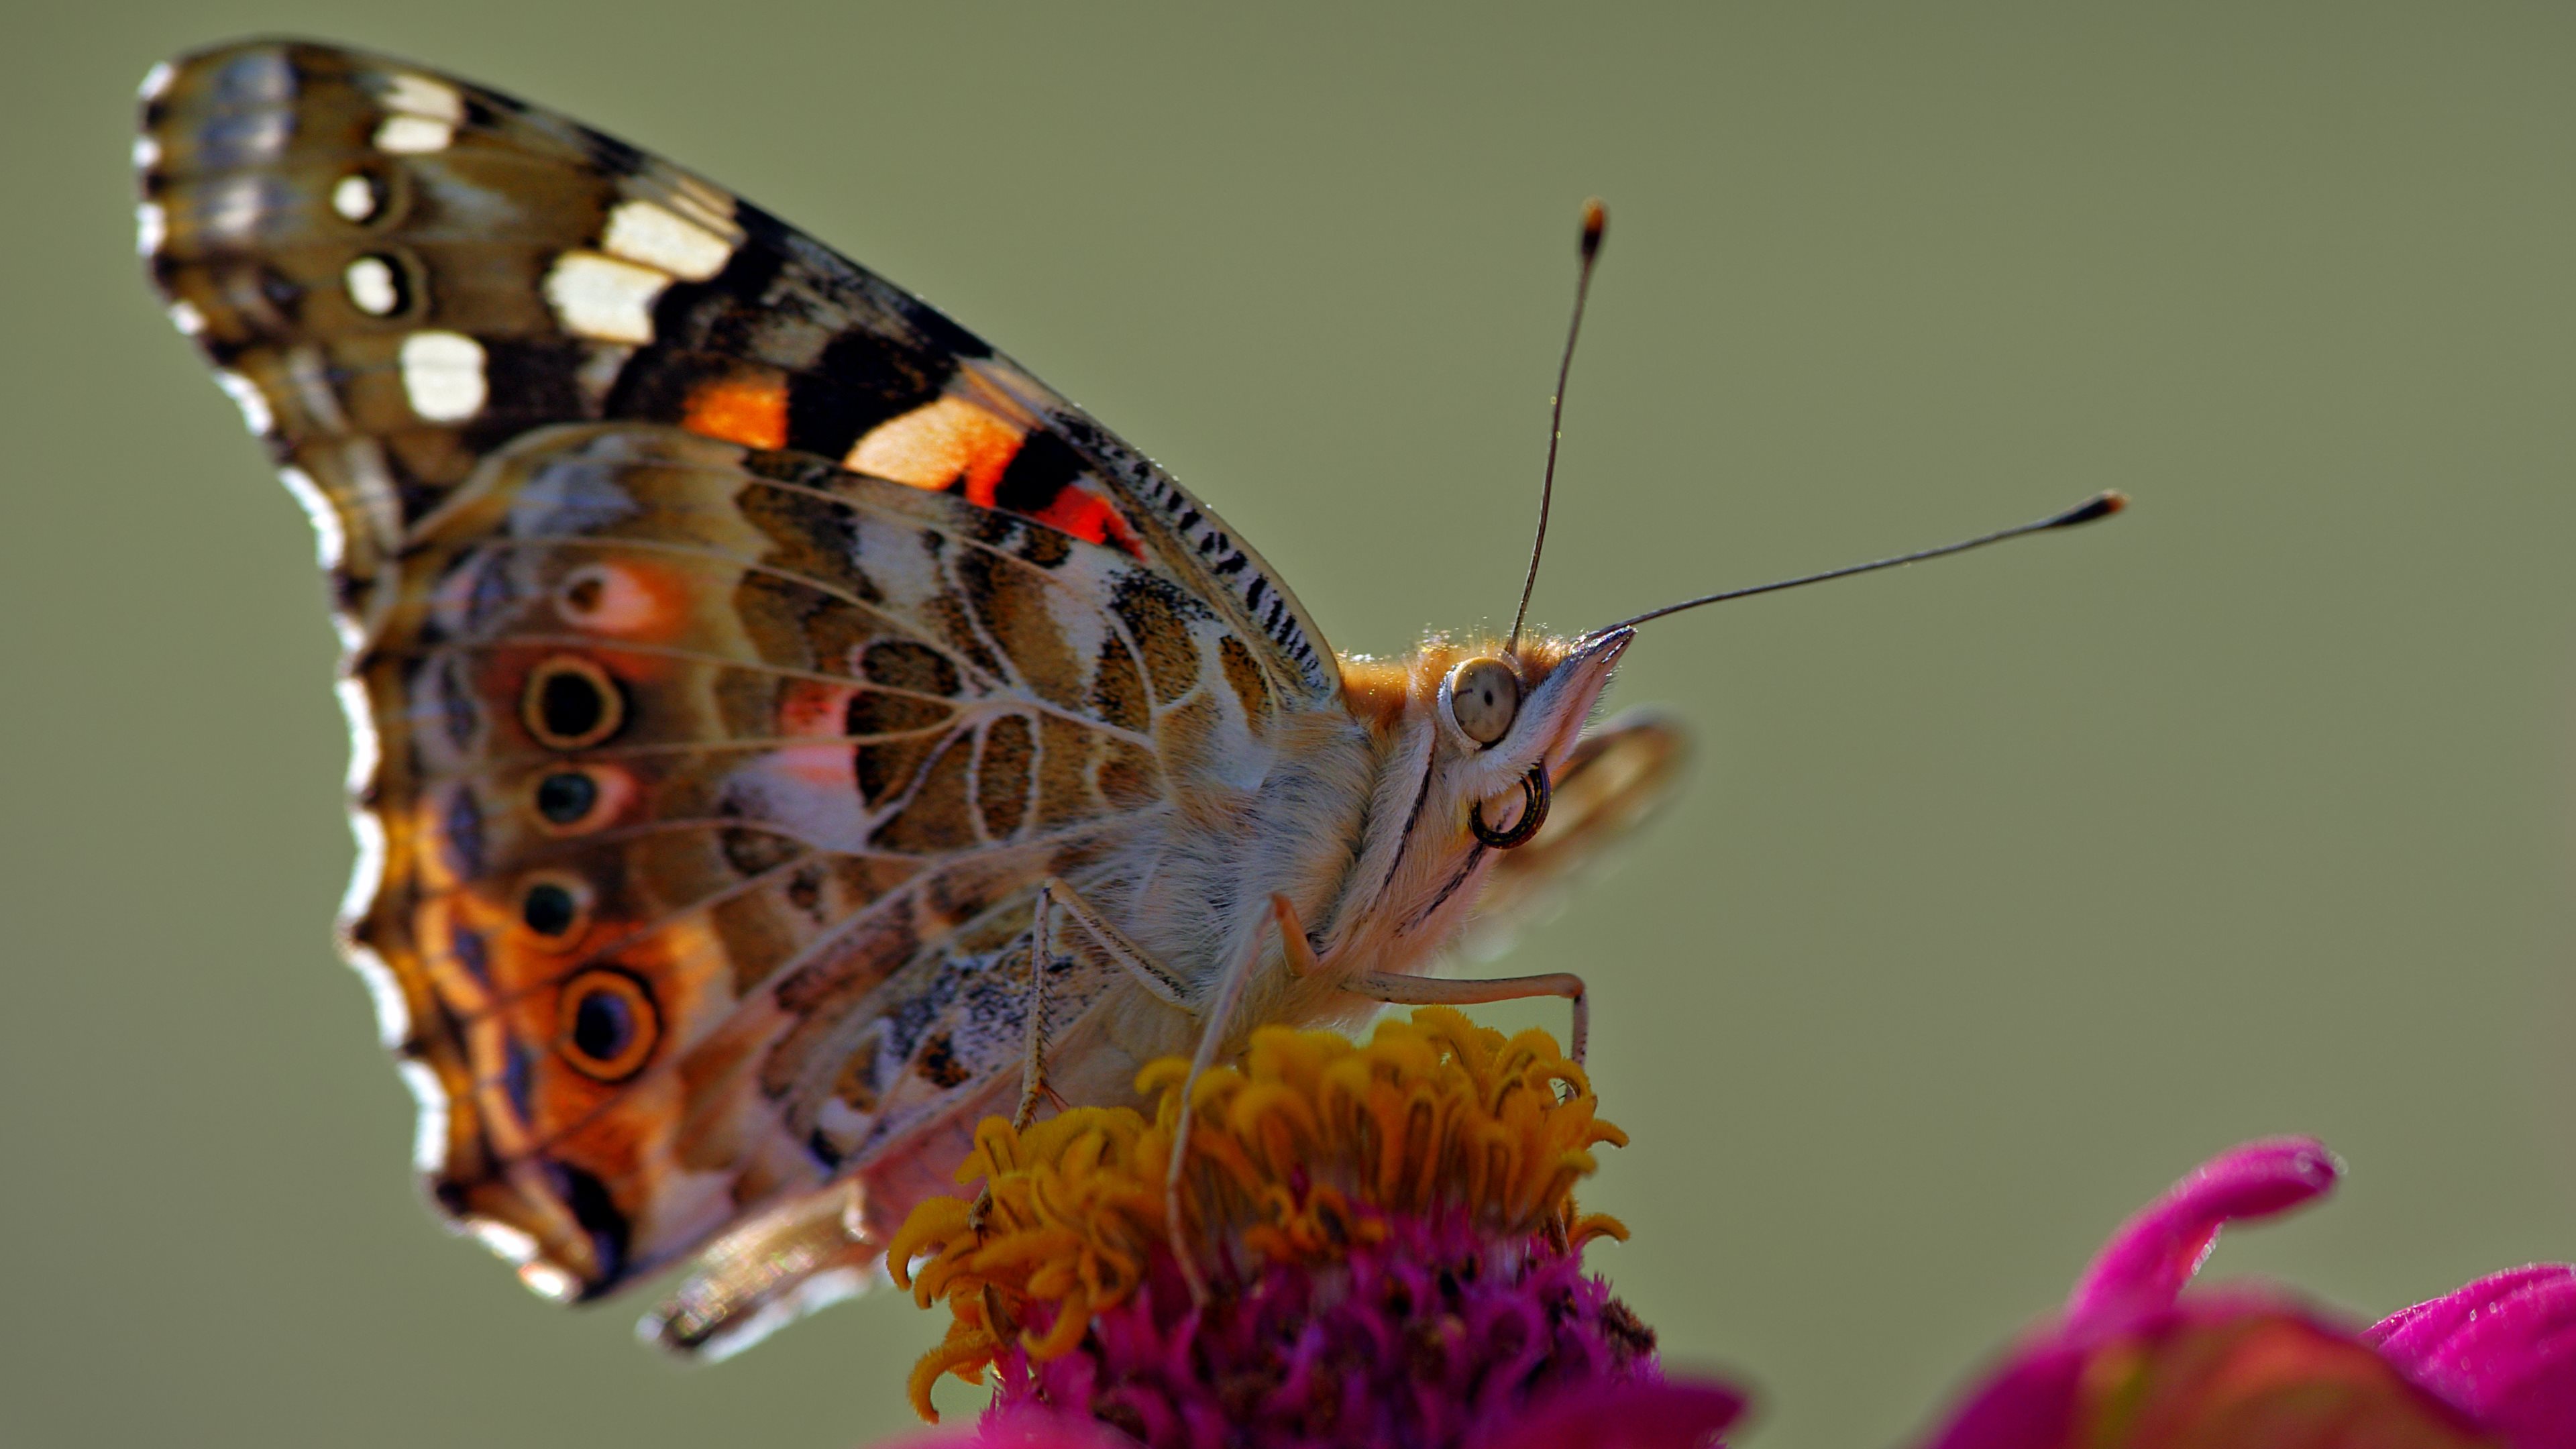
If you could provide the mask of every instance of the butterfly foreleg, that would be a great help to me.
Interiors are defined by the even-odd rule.
[[[1167,1232],[1172,1250],[1195,1304],[1205,1305],[1209,1295],[1185,1237],[1181,1190],[1194,1114],[1195,1083],[1213,1064],[1216,1053],[1227,1036],[1259,953],[1257,939],[1254,948],[1241,954],[1228,966],[1203,1014],[1200,1041],[1183,1084],[1172,1140],[1166,1183]],[[1281,935],[1284,960],[1290,975],[1304,977],[1318,969],[1318,962],[1293,906],[1284,895],[1271,895],[1272,917]]]
[[[1204,1303],[1208,1294],[1182,1232],[1180,1185],[1192,1115],[1190,1091],[1211,1062],[1240,997],[1252,961],[1248,955],[1228,968],[1203,1016],[1201,1039],[1183,1088],[1166,1185],[1167,1228],[1174,1253],[1195,1302]],[[1040,886],[1040,929],[1052,921],[1050,907],[1058,909],[1133,976],[1151,995],[1191,1015],[1202,1015],[1180,979],[1122,933],[1060,878],[1050,877]],[[1033,1059],[1029,1071],[1043,1075]],[[1029,1088],[1024,1076],[1024,1098]]]
[[[1059,877],[1043,880],[1034,903],[1029,948],[1029,984],[1025,1013],[1026,1029],[1021,1090],[1011,1121],[1014,1130],[1025,1130],[1033,1123],[1039,1106],[1053,1094],[1047,1083],[1047,977],[1057,958],[1054,910],[1070,916],[1098,946],[1157,997],[1173,1005],[1187,1007],[1176,979],[1107,921]],[[980,1235],[994,1202],[989,1182],[969,1208],[969,1229]]]
[[[1048,907],[1058,908],[1149,992],[1167,1004],[1195,1014],[1196,1008],[1182,979],[1160,964],[1059,878],[1050,876],[1040,885],[1040,920],[1045,921]]]
[[[1583,978],[1569,972],[1474,980],[1431,978],[1396,974],[1360,973],[1343,982],[1343,990],[1389,1004],[1465,1006],[1548,997],[1566,998],[1571,1002],[1570,1058],[1577,1066],[1583,1065],[1588,1034],[1588,994]]]
[[[1026,1037],[1021,1096],[1012,1121],[1016,1130],[1030,1126],[1041,1102],[1054,1095],[1046,1080],[1047,1031],[1046,977],[1059,958],[1052,911],[1059,909],[1072,918],[1096,944],[1159,999],[1186,1010],[1188,1005],[1177,978],[1127,938],[1059,878],[1049,877],[1041,885],[1033,910],[1030,951],[1031,976],[1026,1014]]]
[[[1021,1099],[1014,1125],[1026,1127],[1045,1092],[1044,974],[1054,955],[1055,917],[1059,912],[1158,1000],[1202,1019],[1202,1036],[1183,1090],[1166,1185],[1167,1222],[1173,1250],[1195,1302],[1206,1302],[1206,1288],[1182,1232],[1180,1185],[1192,1115],[1190,1091],[1211,1062],[1238,1005],[1253,957],[1249,954],[1229,967],[1205,1011],[1192,1001],[1181,979],[1129,938],[1060,878],[1050,876],[1041,884],[1033,916],[1031,943],[1032,984]],[[991,1202],[989,1185],[970,1210],[969,1222],[979,1231]],[[1291,951],[1292,969],[1306,940],[1296,931]],[[1308,968],[1314,963],[1310,950],[1302,955]],[[1284,902],[1274,899],[1274,909],[1284,908]]]
[[[1034,902],[1030,949],[1030,975],[1026,1017],[1026,1036],[1021,1095],[1012,1119],[1014,1130],[1025,1130],[1034,1120],[1036,1110],[1046,1090],[1045,1077],[1046,1034],[1045,1025],[1047,975],[1056,958],[1049,909],[1053,892],[1043,886]]]

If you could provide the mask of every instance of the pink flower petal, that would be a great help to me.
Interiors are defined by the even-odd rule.
[[[2412,1380],[2345,1330],[2257,1295],[2212,1295],[2131,1320],[2083,1341],[2044,1343],[1996,1375],[1930,1442],[1934,1449],[2377,1449],[2478,1449],[2491,1444],[2459,1409]]]
[[[1974,1392],[1926,1445],[1926,1449],[2055,1449],[2065,1443],[2076,1420],[2086,1356],[2082,1351],[2061,1344],[2042,1343],[2016,1357]]]
[[[2362,1335],[2391,1363],[2506,1437],[2514,1449],[2561,1449],[2576,1444],[2576,1265],[2534,1265],[2481,1278],[2450,1294],[2398,1311]]]
[[[1135,1441],[1105,1425],[1084,1417],[1031,1407],[1021,1407],[987,1415],[971,1426],[931,1429],[880,1445],[877,1449],[1135,1449]]]
[[[1699,1449],[1717,1443],[1718,1435],[1741,1416],[1746,1402],[1742,1395],[1722,1384],[1706,1381],[1599,1383],[1567,1391],[1543,1403],[1502,1436],[1486,1441],[1477,1449]]]
[[[2274,1216],[2312,1200],[2332,1188],[2340,1170],[2333,1156],[2315,1138],[2291,1137],[2245,1143],[2201,1165],[2117,1229],[2076,1287],[2067,1305],[2066,1330],[2069,1334],[2112,1328],[2125,1321],[2170,1306],[2204,1260],[2226,1222]]]

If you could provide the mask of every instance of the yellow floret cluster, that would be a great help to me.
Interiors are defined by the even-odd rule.
[[[1596,1166],[1591,1148],[1627,1138],[1599,1117],[1588,1080],[1543,1031],[1506,1038],[1450,1009],[1434,1007],[1379,1022],[1365,1044],[1329,1032],[1268,1028],[1255,1033],[1241,1065],[1208,1071],[1196,1085],[1181,1234],[1220,1285],[1267,1264],[1331,1261],[1384,1235],[1387,1216],[1458,1216],[1496,1238],[1539,1233],[1566,1247],[1626,1231],[1611,1217],[1577,1215],[1571,1189]],[[1188,1064],[1174,1057],[1153,1063],[1137,1079],[1140,1094],[1157,1100],[1152,1120],[1128,1108],[1076,1108],[1022,1130],[997,1117],[982,1122],[958,1182],[984,1181],[991,1196],[979,1215],[963,1197],[923,1203],[888,1244],[888,1267],[924,1308],[944,1299],[955,1315],[946,1340],[917,1365],[910,1384],[915,1406],[930,1415],[929,1390],[944,1371],[972,1380],[1016,1339],[1034,1360],[1072,1352],[1092,1317],[1131,1298],[1169,1244],[1164,1182]]]

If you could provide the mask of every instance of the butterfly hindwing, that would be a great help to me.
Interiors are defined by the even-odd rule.
[[[562,119],[433,73],[324,47],[262,41],[186,58],[146,83],[142,241],[155,280],[317,521],[346,650],[363,858],[348,930],[425,1106],[422,1157],[442,1206],[565,1293],[600,1293],[871,1159],[1016,1068],[1031,892],[1050,873],[1080,881],[1151,831],[1203,762],[1244,757],[1280,719],[1337,697],[1334,660],[1267,565],[1159,471],[936,311],[709,184]],[[1047,998],[1069,1021],[1104,978],[1077,960]]]

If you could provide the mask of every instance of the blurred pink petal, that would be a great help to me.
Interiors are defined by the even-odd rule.
[[[932,1429],[891,1441],[876,1449],[1134,1449],[1135,1441],[1088,1417],[1029,1407],[984,1416],[975,1425]]]
[[[2469,1418],[2416,1383],[2342,1329],[2257,1295],[2216,1295],[2147,1315],[2080,1343],[2047,1343],[2008,1366],[1965,1404],[1932,1442],[1936,1449],[2382,1449],[2469,1449],[2490,1443]]]
[[[1925,1449],[2055,1449],[2066,1442],[2078,1417],[2079,1397],[2087,1361],[2085,1351],[2043,1338],[2030,1344],[1970,1394],[1941,1429],[1925,1442]]]
[[[2314,1139],[2284,1138],[2244,1144],[2202,1165],[2121,1226],[2079,1281],[2061,1317],[2040,1327],[1974,1390],[1926,1442],[1929,1449],[2451,1449],[2487,1443],[2485,1405],[2508,1398],[2545,1426],[2563,1426],[2566,1365],[2576,1353],[2576,1292],[2561,1279],[2506,1275],[2398,1316],[2373,1333],[2415,1346],[2415,1358],[2388,1353],[2341,1325],[2320,1319],[2277,1292],[2241,1288],[2180,1298],[2227,1222],[2276,1216],[2330,1190],[2340,1168]],[[2511,1449],[2576,1449],[2576,1437],[2514,1438]],[[2416,1367],[2417,1360],[2438,1361],[2465,1375],[2462,1389]]]
[[[2225,1223],[2240,1219],[2264,1219],[2303,1205],[2332,1189],[2340,1168],[2323,1144],[2311,1138],[2291,1137],[2243,1143],[2200,1166],[2119,1228],[2078,1283],[2067,1304],[2065,1330],[2070,1333],[2110,1326],[2172,1304],[2207,1256]]]
[[[2398,1311],[2366,1331],[2362,1337],[2390,1362],[2504,1436],[2513,1449],[2565,1449],[2576,1444],[2576,1265],[2531,1265],[2477,1280],[2447,1295]]]
[[[1717,1443],[1719,1434],[1739,1418],[1746,1404],[1742,1396],[1725,1386],[1706,1381],[1595,1383],[1553,1396],[1502,1436],[1485,1440],[1477,1449],[1699,1449]]]

